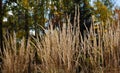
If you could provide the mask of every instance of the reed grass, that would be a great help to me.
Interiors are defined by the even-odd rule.
[[[1,56],[2,60],[3,58],[3,63],[1,64],[2,72],[3,73],[119,73],[120,59],[120,29],[119,25],[114,31],[113,26],[110,26],[108,27],[106,32],[102,29],[103,27],[98,28],[96,37],[94,29],[91,29],[90,33],[85,36],[84,39],[82,37],[79,30],[81,28],[77,27],[75,29],[77,30],[72,29],[72,25],[71,27],[69,20],[68,18],[68,24],[65,25],[67,26],[64,26],[62,31],[54,30],[51,29],[49,30],[48,31],[44,37],[36,37],[38,38],[29,37],[28,44],[26,48],[25,45],[25,41],[24,37],[19,43],[19,46],[16,40],[16,36],[11,36],[8,38],[5,37],[4,44],[4,56]]]

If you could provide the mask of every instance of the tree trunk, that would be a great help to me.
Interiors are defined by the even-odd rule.
[[[37,29],[38,31],[37,26],[37,9],[35,7],[34,12],[34,18],[33,16],[34,20],[35,32],[35,37],[37,37],[38,33]]]
[[[26,10],[25,13],[25,46],[27,47],[28,40],[29,34],[29,30],[28,17],[28,10]]]
[[[3,37],[2,28],[2,18],[3,20],[2,11],[3,11],[2,8],[2,0],[0,0],[0,44],[1,52],[3,52],[3,48],[2,41]]]

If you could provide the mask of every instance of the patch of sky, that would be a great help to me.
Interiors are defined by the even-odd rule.
[[[115,7],[120,7],[120,0],[116,0],[114,4],[115,4]]]
[[[3,17],[3,22],[7,22],[8,21],[7,17]]]
[[[13,15],[13,12],[12,11],[8,11],[9,16],[10,15]]]

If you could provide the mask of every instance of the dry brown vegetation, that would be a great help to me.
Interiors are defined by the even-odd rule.
[[[52,30],[52,29],[48,31],[46,35],[41,39],[41,37],[39,37],[35,38],[31,37],[29,38],[27,47],[25,47],[25,42],[24,37],[19,44],[17,43],[15,42],[17,42],[15,36],[12,36],[8,38],[5,38],[4,47],[4,56],[1,56],[3,60],[3,61],[2,65],[1,63],[2,73],[78,73],[78,70],[80,70],[80,73],[119,73],[120,59],[120,29],[119,25],[116,29],[117,30],[113,30],[113,27],[110,25],[106,31],[106,33],[102,27],[98,28],[98,36],[95,36],[95,34],[94,29],[91,29],[91,31],[88,35],[88,37],[84,37],[84,42],[82,38],[79,38],[80,33],[79,31],[79,27],[76,28],[76,31],[72,31],[70,24],[71,23],[68,23],[69,27],[65,29],[65,27],[64,26],[62,31]],[[109,21],[109,23],[113,23],[111,22]]]

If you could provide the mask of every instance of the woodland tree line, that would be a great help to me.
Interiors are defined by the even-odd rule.
[[[44,24],[48,24],[49,21],[51,21],[53,25],[54,30],[56,27],[59,28],[63,25],[61,25],[59,24],[66,23],[67,23],[66,16],[69,15],[70,17],[70,22],[73,23],[74,23],[75,10],[75,6],[79,6],[80,18],[80,24],[83,24],[84,22],[85,21],[88,26],[90,22],[91,24],[91,21],[88,21],[91,17],[93,14],[95,17],[97,22],[101,21],[106,22],[107,19],[113,20],[113,17],[115,13],[113,10],[115,0],[98,0],[94,1],[92,5],[90,4],[91,0],[0,0],[0,44],[2,51],[3,49],[3,48],[2,44],[4,40],[3,41],[3,36],[10,34],[16,33],[17,40],[19,40],[23,38],[21,37],[25,37],[27,43],[28,38],[31,34],[29,33],[31,29],[35,31],[35,35],[33,36],[36,36],[41,33],[40,32],[44,34],[46,29],[49,28]],[[83,29],[85,28],[83,27],[82,27]]]

